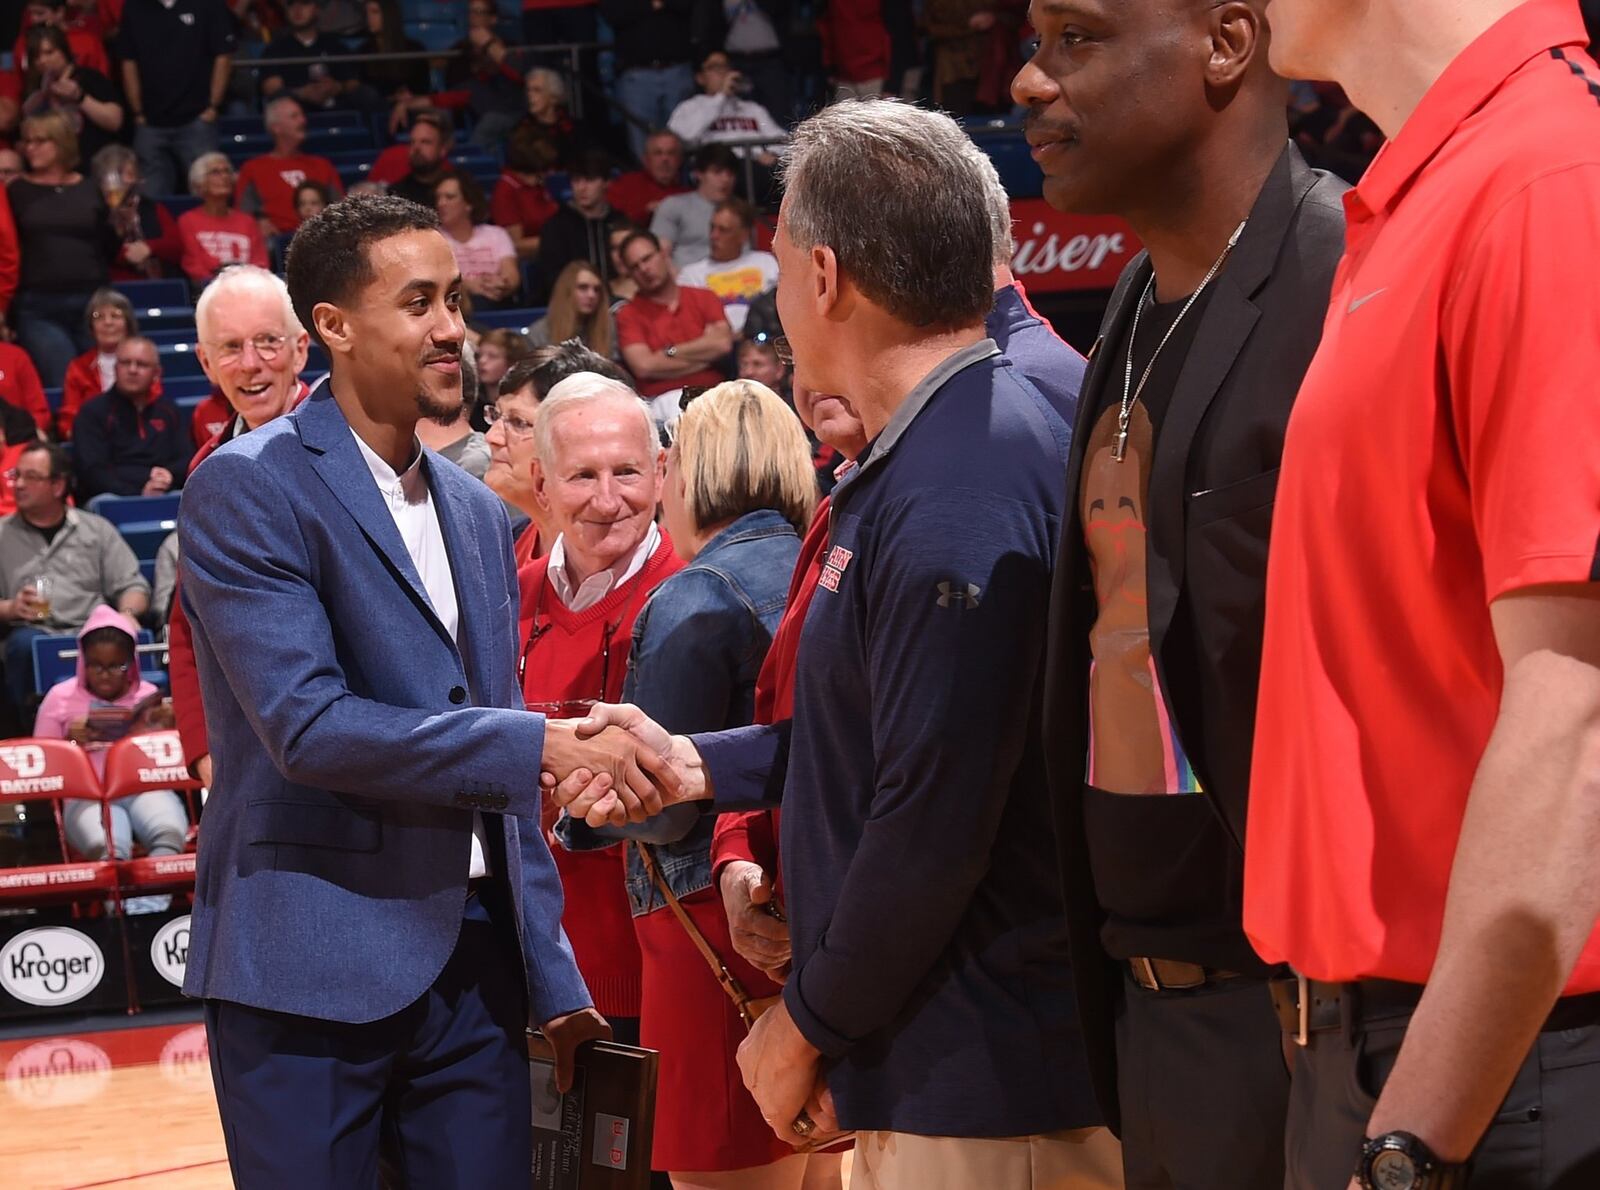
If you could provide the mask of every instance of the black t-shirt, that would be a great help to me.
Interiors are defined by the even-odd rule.
[[[47,548],[54,540],[66,524],[66,518],[64,513],[62,518],[54,524],[49,526],[40,526],[24,519],[23,523],[30,529],[41,536],[44,540]]]
[[[330,77],[343,82],[354,77],[353,65],[331,62],[313,65],[274,65],[271,60],[275,58],[321,57],[335,59],[347,53],[345,43],[334,35],[320,32],[310,46],[305,45],[288,29],[273,38],[262,55],[262,78],[279,77],[290,91],[296,89],[315,79]]]
[[[116,247],[105,202],[97,185],[85,176],[75,183],[56,185],[37,184],[19,176],[6,187],[22,251],[18,291],[74,293],[92,290],[107,283],[110,262]]]
[[[1187,299],[1168,303],[1146,302],[1140,316],[1129,391],[1138,391],[1121,462],[1114,457],[1129,348],[1127,333],[1113,348],[1111,374],[1089,424],[1079,499],[1098,612],[1089,636],[1095,663],[1091,678],[1091,752],[1085,786],[1085,825],[1098,900],[1107,914],[1101,942],[1114,958],[1144,957],[1183,960],[1236,971],[1263,971],[1242,933],[1242,862],[1193,773],[1163,697],[1151,657],[1145,572],[1150,469],[1161,427],[1208,303],[1209,288],[1180,320]],[[1156,360],[1142,391],[1138,384],[1153,356]]]
[[[170,7],[157,0],[127,0],[116,44],[117,57],[138,64],[142,110],[149,125],[160,128],[176,128],[193,122],[209,104],[213,61],[219,56],[233,53],[236,47],[236,21],[223,0],[175,0]]]

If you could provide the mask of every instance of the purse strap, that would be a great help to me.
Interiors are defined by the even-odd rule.
[[[660,870],[651,847],[643,842],[635,841],[635,846],[654,887],[659,891],[722,987],[733,1003],[748,1028],[754,1024],[756,1015],[751,1009],[752,998],[713,948],[672,891]]]

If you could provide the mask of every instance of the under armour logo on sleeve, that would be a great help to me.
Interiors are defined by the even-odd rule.
[[[948,581],[942,581],[936,585],[939,592],[937,604],[940,608],[948,608],[954,606],[959,608],[972,609],[979,606],[981,591],[979,587],[973,584],[956,585]]]

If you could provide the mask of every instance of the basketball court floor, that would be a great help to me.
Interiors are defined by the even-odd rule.
[[[86,1190],[108,1186],[136,1190],[224,1190],[231,1185],[207,1057],[206,1039],[198,1008],[126,1018],[139,1024],[125,1028],[117,1018],[34,1023],[0,1030],[0,1184],[7,1190]]]

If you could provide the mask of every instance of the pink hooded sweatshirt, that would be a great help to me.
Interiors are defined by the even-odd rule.
[[[75,678],[57,683],[46,693],[37,713],[34,734],[41,738],[66,738],[69,726],[75,721],[86,717],[91,709],[113,705],[130,708],[157,691],[153,684],[141,678],[131,683],[127,691],[111,704],[92,695],[86,683],[82,641],[87,634],[101,628],[116,628],[129,636],[130,649],[137,640],[137,628],[127,617],[108,605],[101,605],[94,610],[78,634],[79,648]],[[103,776],[105,748],[86,749],[97,774]],[[133,662],[137,671],[137,654]]]

